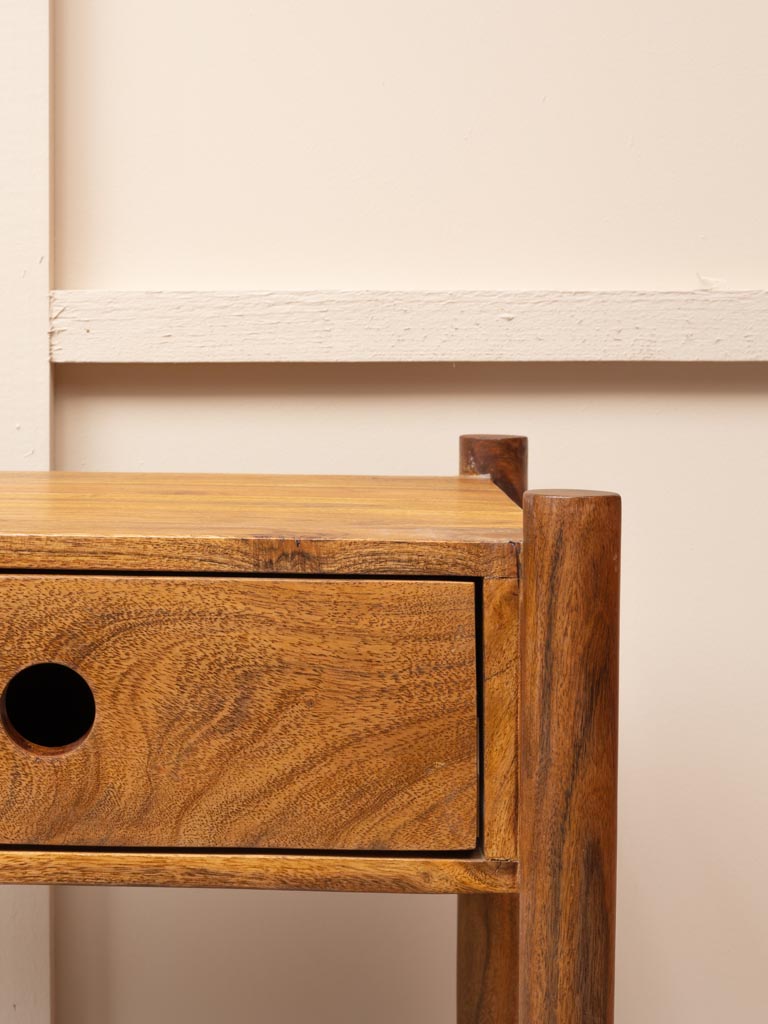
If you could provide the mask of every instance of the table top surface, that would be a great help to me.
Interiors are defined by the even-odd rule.
[[[238,559],[219,565],[169,564],[162,568],[273,571],[276,548],[282,550],[282,571],[291,571],[289,561],[301,572],[313,571],[308,560],[285,559],[291,546],[304,554],[329,545],[343,546],[345,552],[387,548],[412,546],[414,555],[428,546],[443,545],[451,549],[508,546],[522,540],[522,511],[486,477],[409,477],[118,473],[0,472],[0,567],[119,568],[119,551],[136,553],[122,568],[144,568],[137,557],[143,540],[157,550],[158,545],[188,542],[207,542],[209,552],[240,544]],[[365,567],[339,563],[335,571],[364,571]],[[32,562],[19,563],[19,555],[34,549],[36,555]],[[315,566],[318,572],[331,571],[333,564]],[[372,564],[368,571],[392,571],[383,564],[378,570]],[[80,554],[73,560],[75,545]]]

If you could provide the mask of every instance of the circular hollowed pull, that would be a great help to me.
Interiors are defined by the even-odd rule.
[[[94,723],[96,708],[92,691],[85,679],[73,669],[61,664],[47,662],[30,665],[12,677],[5,687],[0,706],[2,722],[9,736],[20,746],[40,754],[58,754],[70,749],[86,737]]]

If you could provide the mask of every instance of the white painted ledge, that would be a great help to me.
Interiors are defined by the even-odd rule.
[[[51,359],[58,363],[357,362],[447,361],[768,361],[768,291],[594,292],[513,292],[491,291],[404,292],[381,291],[295,292],[147,292],[74,290],[51,293]]]

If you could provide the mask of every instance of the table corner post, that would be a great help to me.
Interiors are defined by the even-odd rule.
[[[519,902],[517,893],[482,894],[475,893],[458,896],[457,989],[457,1024],[518,1024],[518,976]],[[507,435],[463,435],[460,439],[459,473],[466,476],[487,476],[513,501],[521,505],[527,485],[527,437]],[[495,780],[498,789],[508,783],[516,788],[516,778]],[[505,839],[504,845],[514,845],[514,835]],[[506,581],[484,581],[484,597],[487,585]],[[514,730],[516,716],[513,710],[510,725]],[[481,845],[485,846],[487,836],[481,836]],[[500,635],[499,642],[507,643],[508,639]],[[515,601],[514,617],[518,614]]]
[[[522,635],[520,809],[520,1024],[564,1024],[579,1021],[606,1024],[613,1022],[616,857],[620,504],[619,495],[584,491],[530,491],[525,495],[522,565]]]
[[[527,488],[527,457],[528,437],[512,435],[478,435],[462,435],[459,440],[460,452],[460,464],[459,471],[461,475],[488,475],[494,483],[518,505],[522,504],[523,495]]]

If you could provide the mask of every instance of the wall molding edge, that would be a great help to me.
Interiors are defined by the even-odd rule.
[[[53,363],[402,362],[525,361],[702,361],[735,362],[768,360],[768,290],[732,291],[702,289],[685,291],[130,291],[58,290],[51,292],[50,350]]]

